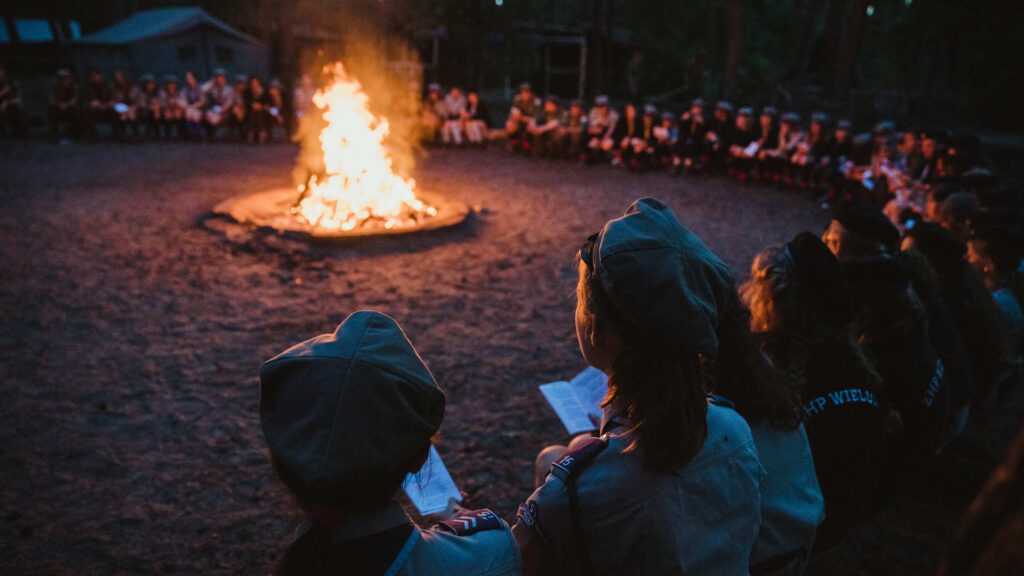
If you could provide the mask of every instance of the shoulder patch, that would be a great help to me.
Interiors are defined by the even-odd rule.
[[[609,445],[606,436],[588,438],[583,441],[575,448],[564,455],[552,465],[551,471],[563,479],[576,477]]]
[[[435,525],[434,528],[460,536],[468,536],[483,531],[501,529],[503,524],[500,519],[494,512],[489,509],[480,509],[463,513],[441,522]]]

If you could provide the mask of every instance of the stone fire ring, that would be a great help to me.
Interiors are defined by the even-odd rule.
[[[241,224],[262,228],[271,228],[279,232],[293,234],[319,240],[336,240],[376,236],[394,236],[436,230],[457,225],[465,221],[471,212],[466,204],[417,190],[417,197],[438,210],[437,215],[426,217],[415,224],[387,229],[382,226],[362,227],[347,231],[322,229],[308,225],[290,212],[299,194],[294,188],[278,188],[230,198],[213,207],[213,215],[222,216]]]

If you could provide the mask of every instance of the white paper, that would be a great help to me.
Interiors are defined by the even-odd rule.
[[[749,157],[753,157],[757,153],[759,146],[758,142],[755,141],[748,145],[744,150],[744,155]]]
[[[114,109],[116,113],[123,114],[128,112],[129,108],[126,104],[119,102],[114,104]]]
[[[569,382],[561,381],[544,384],[539,387],[542,394],[554,410],[570,435],[596,430],[595,421],[600,421],[602,413],[600,404],[607,391],[607,378],[604,373],[592,367],[587,367]]]
[[[444,511],[447,507],[450,500],[461,501],[462,497],[451,476],[435,447],[431,445],[428,458],[418,473],[408,475],[403,485],[404,490],[421,515],[428,515]]]

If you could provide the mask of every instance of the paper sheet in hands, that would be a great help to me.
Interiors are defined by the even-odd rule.
[[[403,484],[403,489],[416,507],[419,513],[424,516],[441,512],[447,509],[450,500],[461,501],[462,497],[450,474],[434,446],[430,446],[428,457],[420,471],[415,474],[409,474]]]
[[[597,430],[602,414],[600,404],[607,391],[607,376],[596,368],[588,367],[570,381],[561,381],[544,384],[539,387],[541,392],[554,410],[570,435]]]

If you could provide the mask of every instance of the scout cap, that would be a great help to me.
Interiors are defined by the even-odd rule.
[[[691,101],[691,107],[698,107],[703,109],[705,106],[705,102],[702,98],[698,97]]]
[[[609,102],[608,95],[599,95],[595,97],[595,106],[607,106]]]
[[[811,122],[824,125],[828,122],[829,118],[827,114],[823,112],[814,112],[811,117]]]
[[[661,119],[664,120],[672,120],[674,119],[674,115],[672,112],[668,111],[663,111],[661,115]]]
[[[733,112],[733,106],[730,101],[724,100],[719,100],[716,105],[716,109],[725,111],[731,113]]]
[[[657,109],[655,105],[649,103],[644,105],[644,114],[648,115],[652,115],[652,116],[657,114]]]
[[[218,68],[220,67],[213,69],[213,76],[222,76],[226,77],[227,75],[227,71],[223,68]]]
[[[519,86],[519,91],[523,91],[532,90],[532,85],[528,82],[521,82]]]
[[[839,119],[836,125],[836,129],[839,130],[849,131],[852,126],[851,122],[847,119]]]
[[[875,242],[894,252],[899,251],[900,237],[900,232],[884,214],[879,210],[850,206],[843,206],[834,212],[833,219],[841,224],[847,231],[864,239]]]
[[[798,294],[807,310],[809,317],[817,318],[829,327],[837,330],[843,328],[853,320],[850,291],[840,263],[818,236],[803,231],[785,246],[793,262],[793,277],[797,285]]]
[[[800,116],[793,112],[787,112],[781,118],[782,122],[793,125],[799,124],[801,120]]]
[[[167,74],[163,76],[163,82],[166,83],[178,83],[179,81],[177,76],[173,74]]]
[[[155,78],[153,74],[149,73],[144,73],[139,77],[139,81],[143,83],[146,83],[151,81],[155,81]]]
[[[609,221],[595,240],[592,257],[594,271],[613,306],[622,319],[650,333],[668,338],[682,338],[690,351],[711,355],[716,354],[718,349],[719,304],[727,301],[736,288],[728,266],[704,245],[701,239],[682,225],[667,205],[653,198],[643,198],[632,203],[622,217]]]
[[[416,457],[429,443],[441,424],[445,405],[445,396],[404,332],[391,317],[378,312],[359,311],[346,318],[332,334],[323,334],[297,344],[265,362],[260,371],[260,415],[263,433],[271,453],[284,469],[304,488],[301,497],[311,503],[330,502],[337,486],[374,477]]]
[[[753,115],[753,109],[748,106],[744,106],[739,109],[738,114],[739,116],[752,117]]]
[[[763,116],[768,116],[773,117],[777,116],[777,109],[771,106],[767,106],[762,109],[761,114]]]
[[[234,79],[235,83],[244,83],[248,81],[248,77],[244,74],[237,74]]]

